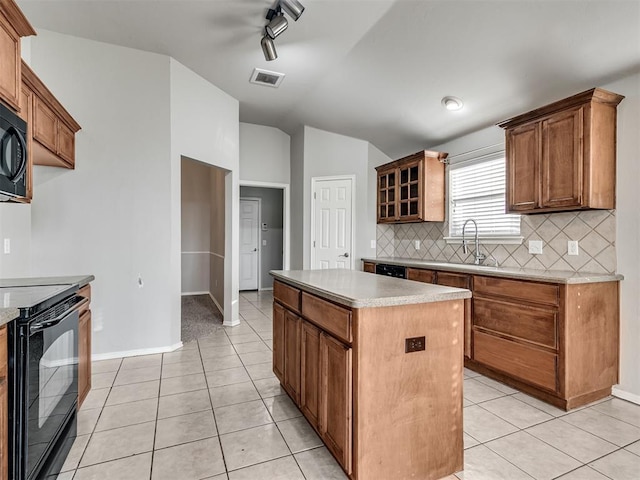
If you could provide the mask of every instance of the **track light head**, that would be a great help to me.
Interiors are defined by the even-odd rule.
[[[297,0],[280,0],[279,4],[282,9],[296,21],[298,20],[304,11],[305,7]]]
[[[272,61],[277,59],[277,54],[276,50],[275,45],[272,38],[266,33],[261,40],[261,45],[266,61]]]
[[[288,22],[283,13],[274,15],[271,19],[269,23],[266,27],[266,32],[268,36],[272,39],[274,39],[286,30],[288,26]]]

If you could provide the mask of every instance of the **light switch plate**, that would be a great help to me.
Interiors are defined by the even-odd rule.
[[[5,238],[4,241],[4,254],[10,254],[10,238]]]
[[[370,243],[370,248],[375,249],[376,247],[376,240],[371,240]]]
[[[529,243],[529,253],[532,254],[542,254],[543,252],[543,242],[540,240],[530,240]]]
[[[578,241],[571,241],[569,240],[567,246],[568,244],[568,255],[575,256],[579,255],[579,245]]]

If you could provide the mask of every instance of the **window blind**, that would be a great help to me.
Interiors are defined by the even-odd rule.
[[[461,237],[464,222],[469,219],[477,221],[479,236],[520,236],[520,215],[505,214],[505,158],[502,157],[458,167],[452,167],[449,172],[450,212],[449,218],[450,232],[450,237]],[[472,225],[468,225],[467,232],[475,233]]]

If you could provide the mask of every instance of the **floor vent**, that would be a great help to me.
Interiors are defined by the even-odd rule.
[[[255,84],[267,86],[277,88],[280,84],[286,74],[255,68],[251,76],[250,82]]]

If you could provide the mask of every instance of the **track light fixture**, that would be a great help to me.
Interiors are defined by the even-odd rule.
[[[297,0],[281,0],[280,5],[285,12],[289,15],[296,21],[298,20],[304,11],[305,7]]]
[[[277,59],[277,54],[273,40],[288,28],[288,22],[284,15],[286,13],[296,21],[300,18],[305,8],[298,0],[279,0],[274,8],[268,10],[266,17],[269,22],[265,27],[265,34],[261,40],[261,46],[266,60],[271,61]]]
[[[266,28],[266,32],[270,38],[275,39],[279,35],[286,30],[288,26],[288,22],[279,6],[276,10],[270,9],[268,13],[266,18],[270,21],[265,28]]]
[[[272,38],[270,38],[268,34],[263,36],[261,41],[261,45],[266,61],[272,61],[277,58],[277,54],[276,50],[275,45]]]

